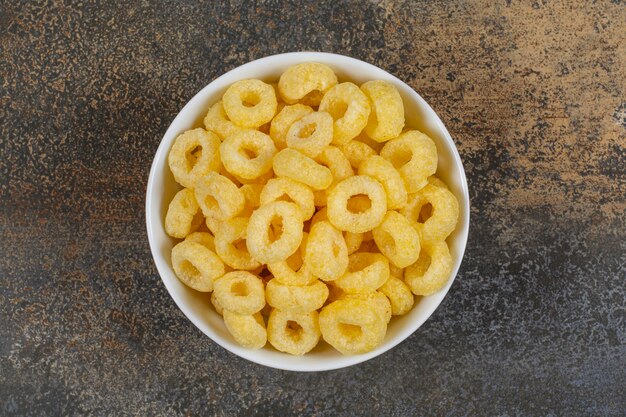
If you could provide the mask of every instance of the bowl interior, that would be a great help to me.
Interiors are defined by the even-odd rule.
[[[352,58],[333,54],[309,52],[300,52],[272,56],[248,63],[233,70],[216,79],[194,96],[178,115],[168,129],[158,149],[151,169],[147,192],[146,217],[149,241],[156,266],[167,289],[181,310],[200,330],[226,349],[246,359],[268,366],[282,369],[302,371],[315,371],[339,368],[355,364],[376,356],[393,347],[414,332],[428,318],[441,302],[453,282],[461,262],[467,239],[469,219],[469,200],[465,175],[458,153],[449,134],[436,114],[424,100],[407,85],[388,73],[372,65]],[[430,136],[436,143],[439,155],[437,175],[446,182],[459,201],[460,209],[459,223],[455,232],[447,239],[454,262],[453,274],[445,288],[433,295],[416,299],[416,306],[406,316],[394,317],[389,325],[384,343],[373,351],[362,355],[343,356],[322,341],[313,351],[302,357],[293,356],[279,352],[269,346],[257,351],[249,350],[237,345],[226,329],[221,317],[212,308],[209,294],[198,292],[187,287],[178,280],[171,267],[170,258],[171,249],[177,241],[166,235],[163,224],[169,202],[181,187],[176,183],[167,165],[167,155],[175,138],[185,130],[203,126],[202,120],[210,105],[219,100],[229,85],[238,80],[248,78],[257,78],[273,83],[288,66],[307,61],[321,62],[333,68],[341,81],[351,81],[359,84],[369,80],[380,79],[392,82],[398,89],[404,101],[406,112],[406,126],[416,128]]]

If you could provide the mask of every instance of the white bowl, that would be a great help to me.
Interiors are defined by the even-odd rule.
[[[179,113],[166,132],[155,155],[148,180],[146,200],[146,218],[148,237],[153,257],[162,280],[177,305],[193,324],[218,344],[238,356],[269,367],[295,371],[320,371],[341,368],[359,363],[380,355],[403,341],[420,327],[431,315],[443,300],[456,275],[462,260],[467,240],[469,224],[469,199],[466,179],[461,160],[452,138],[437,115],[421,96],[399,79],[379,68],[359,60],[336,54],[312,52],[295,52],[265,57],[238,67],[215,79],[192,98]],[[213,309],[207,294],[194,291],[180,282],[175,275],[171,266],[170,254],[175,241],[167,235],[164,229],[164,220],[168,204],[180,187],[174,180],[167,163],[167,156],[174,140],[180,133],[192,128],[203,126],[202,121],[210,105],[219,100],[229,85],[238,80],[249,78],[257,78],[268,81],[277,81],[281,73],[294,64],[311,61],[323,63],[334,69],[340,81],[348,80],[360,84],[369,80],[382,79],[393,83],[398,89],[404,101],[406,112],[406,126],[416,128],[430,136],[436,143],[439,155],[437,175],[446,182],[459,201],[460,215],[458,226],[448,241],[454,264],[452,273],[446,286],[436,294],[426,297],[417,297],[415,307],[406,315],[392,318],[383,343],[373,351],[360,355],[344,356],[323,342],[311,352],[303,356],[294,356],[279,352],[268,345],[261,350],[249,350],[239,346],[229,334],[221,317]]]

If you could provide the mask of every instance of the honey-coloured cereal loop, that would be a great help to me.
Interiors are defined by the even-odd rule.
[[[299,151],[305,155],[315,159],[331,142],[333,138],[333,119],[327,112],[315,112],[305,116],[291,125],[287,133],[286,142],[288,147]]]
[[[432,241],[445,240],[454,230],[458,221],[459,213],[459,209],[458,202],[455,197],[448,189],[429,184],[416,193],[409,196],[409,202],[401,212],[408,218],[416,222],[416,229],[420,234],[422,241]]]
[[[375,292],[359,293],[343,293],[338,299],[360,299],[366,301],[370,303],[374,306],[376,310],[383,319],[385,323],[389,323],[392,316],[392,310],[391,303],[387,296],[380,291],[373,291]]]
[[[293,124],[305,116],[314,112],[314,111],[311,107],[301,104],[296,104],[283,107],[281,111],[272,119],[269,133],[277,148],[281,150],[288,146],[286,141],[288,132]]]
[[[309,186],[314,190],[324,190],[329,187],[333,180],[332,172],[326,167],[316,162],[316,161],[293,149],[287,148],[277,153],[273,161],[273,165],[274,173],[279,177],[286,177]]]
[[[333,180],[331,186],[355,174],[349,161],[340,149],[332,145],[324,148],[323,151],[314,159],[320,164],[327,167],[332,172]]]
[[[269,136],[261,132],[254,130],[248,130],[226,137],[220,146],[220,153],[223,165],[227,171],[239,178],[247,180],[252,180],[256,179],[270,171],[272,167],[272,160],[277,151],[273,141]]]
[[[447,245],[445,241],[423,241],[420,255],[417,261],[405,269],[404,278],[406,284],[415,295],[420,295],[427,296],[435,293],[444,287],[450,277],[452,270],[452,259]]]
[[[328,287],[322,282],[317,280],[308,285],[288,285],[282,284],[274,278],[267,283],[266,290],[266,297],[268,304],[275,308],[285,311],[301,313],[305,313],[316,310],[322,307],[328,296],[329,292]]]
[[[262,264],[252,257],[249,252],[247,246],[247,242],[248,218],[238,217],[221,222],[214,239],[216,252],[223,261],[229,266],[235,269],[246,270],[254,270],[260,267]]]
[[[318,311],[313,311],[306,313],[299,313],[282,311],[277,309],[273,309],[269,316],[267,329],[269,342],[279,351],[288,353],[294,355],[302,355],[310,351],[318,344],[321,333],[319,328]]]
[[[255,209],[260,206],[260,195],[264,187],[264,184],[245,184],[240,187],[245,199],[244,209],[240,214],[241,217],[249,217]]]
[[[391,163],[380,156],[375,155],[366,159],[359,165],[358,172],[359,175],[367,175],[375,179],[383,185],[387,196],[387,209],[392,210],[401,208],[406,205],[408,195],[404,181],[398,172]]]
[[[338,230],[329,222],[324,220],[316,223],[312,226],[308,238],[304,262],[309,271],[323,281],[332,281],[342,276],[345,272],[348,266],[348,250],[344,239],[342,233]]]
[[[319,324],[323,339],[341,353],[345,355],[367,353],[382,344],[388,326],[377,310],[377,307],[368,301],[354,298],[347,298],[338,300],[324,307],[319,315]]]
[[[438,159],[436,145],[428,136],[416,130],[410,130],[403,133],[396,138],[391,140],[385,144],[380,153],[382,157],[390,161],[393,165],[400,173],[405,182],[408,192],[413,193],[424,187],[427,183],[427,179],[436,172]]]
[[[272,120],[276,113],[277,109],[277,99],[274,90],[272,86],[256,79],[248,79],[235,82],[229,87],[222,98],[224,109],[230,120],[237,125],[246,128],[256,128]]]
[[[438,187],[446,189],[450,189],[449,188],[446,183],[433,174],[432,176],[428,177],[428,184]]]
[[[260,197],[260,205],[265,205],[275,201],[285,201],[295,203],[301,211],[304,220],[310,219],[313,215],[315,211],[314,198],[313,192],[310,188],[303,184],[285,177],[270,179],[262,191]]]
[[[232,218],[238,214],[243,210],[245,203],[245,197],[239,188],[229,179],[215,172],[210,172],[196,182],[195,197],[205,217],[212,217],[219,220]]]
[[[364,128],[367,124],[371,108],[369,100],[365,94],[354,84],[350,82],[344,82],[333,87],[325,94],[320,103],[319,111],[324,112],[328,112],[332,117],[334,121],[334,129],[333,143],[340,146],[345,144],[358,135]]]
[[[343,230],[342,234],[344,238],[349,255],[357,251],[361,245],[363,241],[364,235],[363,233],[355,233],[344,231]],[[315,213],[311,220],[311,224],[310,227],[313,228],[314,224],[320,221],[327,220],[327,207],[323,207]]]
[[[387,210],[387,198],[383,187],[379,182],[368,176],[359,175],[348,178],[335,185],[329,193],[327,204],[327,215],[329,220],[338,229],[355,233],[361,233],[369,231],[381,223]],[[369,207],[364,209],[357,209],[353,211],[349,205],[352,197],[366,196],[369,201]]]
[[[376,291],[390,277],[389,268],[389,262],[385,256],[378,253],[358,252],[349,256],[349,262],[347,272],[341,277],[334,281],[335,285],[347,293],[364,293]]]
[[[391,277],[380,287],[379,292],[383,293],[388,299],[391,305],[391,313],[394,315],[403,315],[410,311],[414,304],[414,296],[403,280],[391,275]]]
[[[228,117],[224,109],[222,100],[221,100],[210,107],[204,119],[204,124],[206,129],[217,134],[221,140],[227,137],[242,131],[246,129],[233,123]]]
[[[405,122],[403,101],[398,91],[394,85],[384,80],[377,80],[364,83],[360,88],[369,99],[372,107],[366,127],[365,131],[369,137],[378,142],[385,142],[398,136],[402,131]]]
[[[373,236],[377,246],[381,253],[387,257],[392,264],[399,268],[404,268],[416,262],[419,256],[420,250],[420,242],[418,233],[407,218],[398,212],[392,211],[388,211],[380,225],[373,229]]]
[[[195,232],[188,235],[184,240],[198,243],[204,246],[214,252],[215,252],[214,236],[209,233],[205,232]]]
[[[216,280],[214,284],[214,292],[217,300],[223,309],[241,315],[250,315],[261,311],[265,304],[265,298],[263,281],[258,277],[247,271],[234,271],[226,274]]]
[[[210,300],[215,310],[218,314],[223,316],[223,308],[215,296],[215,292],[211,293],[211,297]]]
[[[267,333],[264,321],[261,313],[256,313],[252,315],[241,315],[224,309],[223,317],[226,327],[237,343],[242,346],[249,349],[259,349],[266,345],[267,339]]]
[[[357,140],[352,140],[347,143],[341,146],[340,148],[348,160],[351,165],[354,169],[358,169],[362,161],[363,161],[369,157],[378,154],[373,148],[362,142]]]
[[[278,282],[285,285],[308,285],[314,282],[317,278],[306,268],[304,268],[304,254],[306,250],[306,243],[308,239],[308,233],[303,233],[302,241],[297,251],[284,261],[273,263],[268,263],[267,268]]]
[[[252,257],[262,263],[273,263],[285,260],[297,250],[301,243],[303,236],[303,226],[302,213],[296,204],[283,201],[275,201],[260,207],[254,211],[249,220],[247,231],[247,247]],[[275,228],[276,221],[280,225]]]
[[[220,160],[219,147],[221,142],[219,138],[215,133],[209,132],[201,128],[186,131],[177,137],[168,155],[168,165],[173,174],[176,181],[184,187],[193,188],[197,180],[211,171],[218,171],[220,167]]]
[[[294,65],[288,68],[281,76],[279,80],[278,87],[280,95],[286,103],[293,104],[299,101],[307,105],[314,106],[318,106],[322,97],[329,89],[337,84],[337,78],[332,69],[324,64],[311,62]]]
[[[201,211],[195,197],[193,189],[184,188],[177,193],[172,200],[169,205],[165,220],[165,229],[167,234],[176,238],[183,238],[197,229],[201,224],[203,220]]]
[[[202,244],[187,240],[177,244],[172,250],[172,263],[174,271],[182,283],[198,291],[205,292],[213,291],[214,286],[214,281],[223,275],[225,271],[223,262],[215,253]]]

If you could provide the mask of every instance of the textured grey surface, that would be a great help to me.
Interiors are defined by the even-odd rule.
[[[621,1],[574,2],[544,1],[476,1],[283,3],[266,1],[203,5],[190,2],[97,4],[72,2],[0,2],[0,289],[0,415],[397,415],[626,415],[626,149],[626,5]],[[167,126],[187,100],[219,74],[250,60],[278,52],[316,50],[342,53],[374,63],[409,83],[435,108],[457,142],[467,172],[472,198],[472,224],[467,253],[459,276],[441,307],[418,332],[388,353],[356,367],[324,373],[300,374],[269,369],[241,360],[210,341],[185,318],[168,295],[154,268],[145,234],[143,209],[145,185],[152,157]]]

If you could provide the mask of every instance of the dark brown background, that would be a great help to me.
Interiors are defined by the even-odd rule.
[[[0,1],[0,248],[0,415],[272,415],[624,415],[626,411],[626,174],[626,5],[621,1],[437,1],[409,2],[320,2],[299,4],[268,1],[209,4],[182,1],[93,3]],[[151,159],[167,126],[189,98],[218,75],[255,58],[298,49],[328,51],[363,59],[391,72],[414,87],[440,115],[458,145],[468,177],[472,201],[472,223],[468,248],[459,276],[441,307],[420,330],[392,351],[359,366],[325,373],[301,374],[268,369],[237,358],[208,339],[181,314],[160,281],[150,255],[144,225],[144,193]]]

